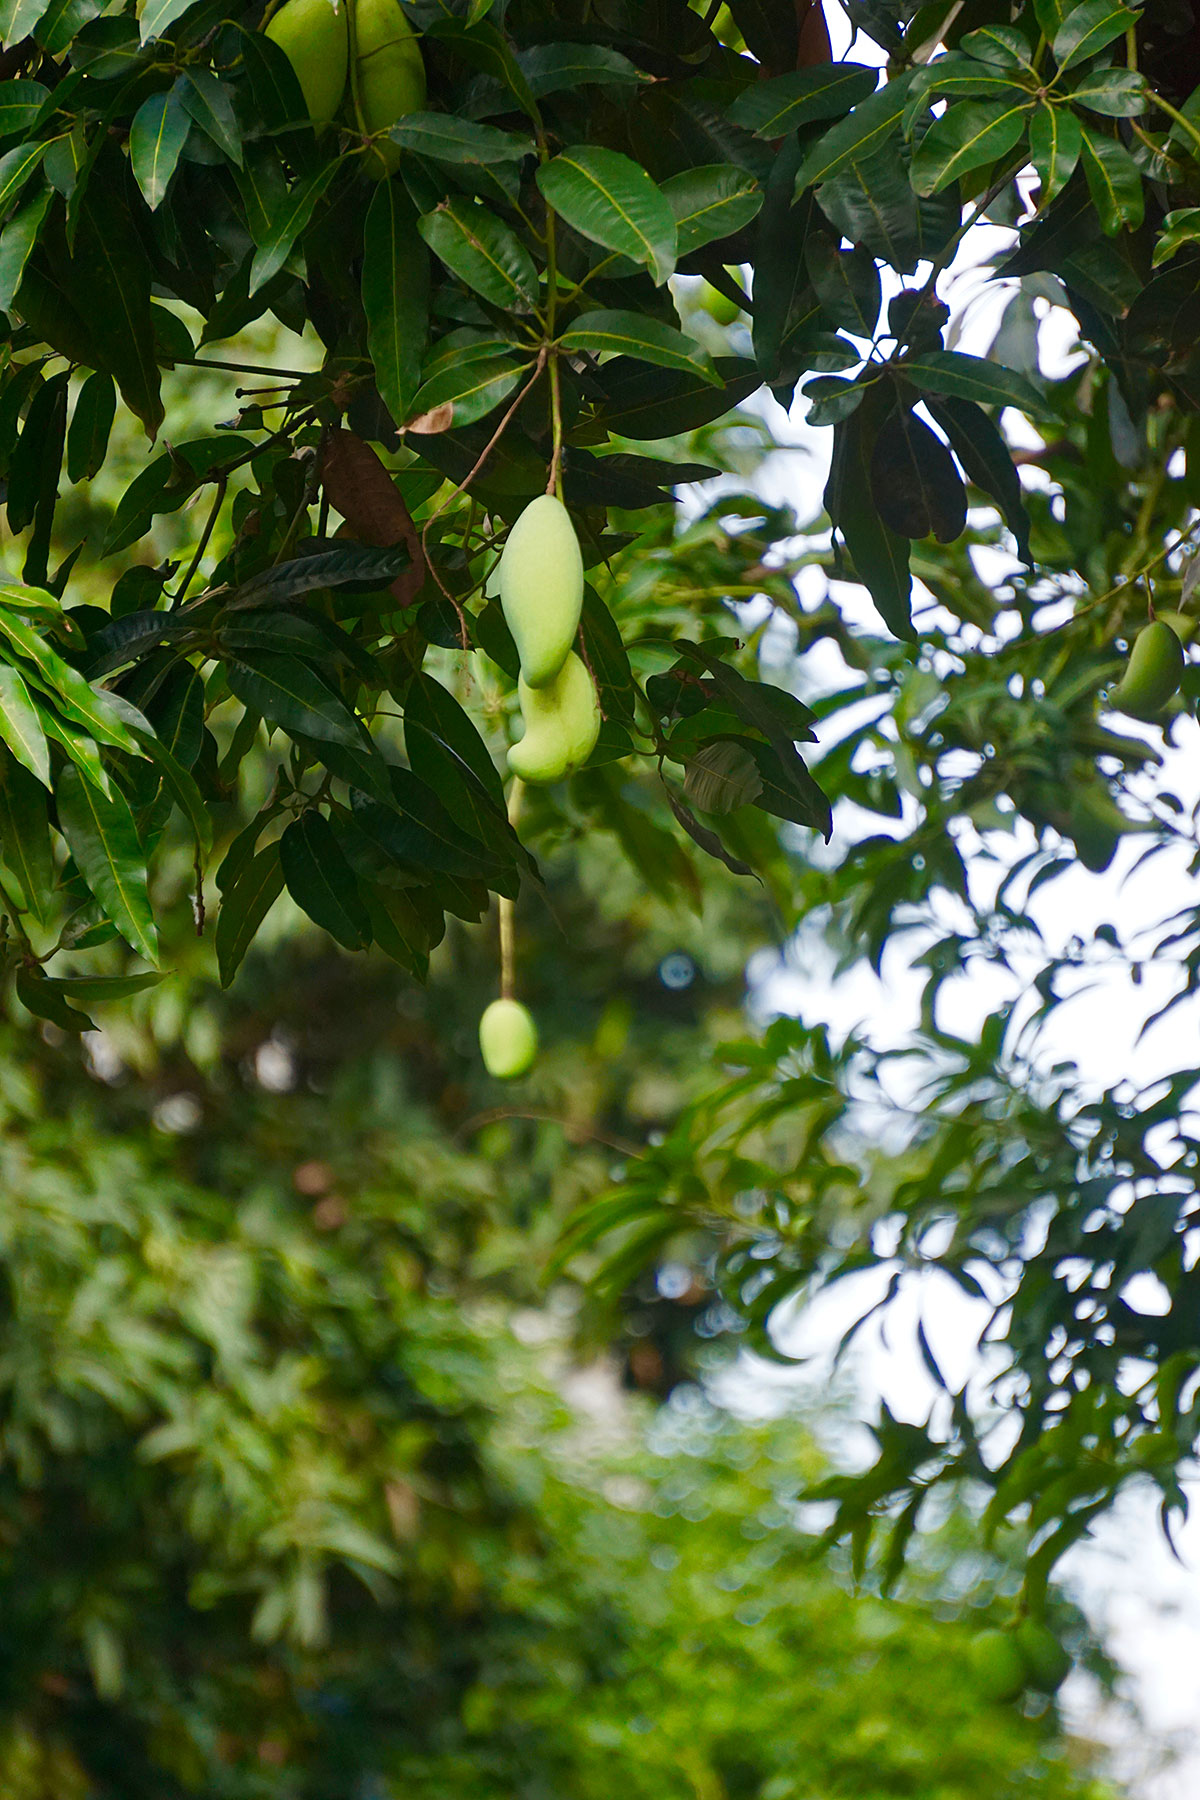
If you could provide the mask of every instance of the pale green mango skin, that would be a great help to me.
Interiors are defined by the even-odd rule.
[[[479,1042],[485,1068],[493,1078],[507,1080],[516,1079],[528,1072],[536,1057],[538,1046],[538,1035],[534,1019],[522,1004],[512,999],[502,998],[491,1003],[484,1011],[479,1024]]]
[[[1060,1687],[1071,1669],[1071,1658],[1048,1627],[1039,1621],[1027,1617],[1016,1627],[1015,1636],[1018,1650],[1023,1657],[1029,1671],[1029,1684],[1040,1692],[1053,1693]]]
[[[1200,625],[1200,619],[1193,616],[1171,611],[1158,610],[1156,614],[1157,619],[1171,628],[1184,646],[1192,642]]]
[[[599,734],[600,716],[598,697],[590,674],[580,658],[571,651],[556,678],[547,687],[531,688],[522,677],[517,686],[525,726],[525,736],[508,751],[507,761],[510,772],[529,785],[551,785],[577,770],[593,751]]]
[[[574,642],[579,626],[583,595],[583,564],[578,542],[568,511],[556,497],[545,493],[527,505],[510,531],[498,568],[501,605],[520,658],[522,680],[531,688],[543,687],[557,676]]]
[[[409,113],[423,109],[426,96],[426,76],[420,48],[408,22],[395,0],[355,0],[355,68],[360,126],[367,135],[383,131]],[[400,148],[384,139],[374,143],[365,161],[366,170],[380,180],[394,173],[401,160]]]
[[[1143,627],[1134,644],[1124,676],[1109,696],[1110,704],[1133,717],[1147,721],[1153,720],[1177,691],[1182,677],[1184,665],[1182,647],[1178,637],[1167,623],[1157,619]]]
[[[286,0],[286,4],[273,16],[264,33],[284,51],[298,79],[310,119],[318,128],[331,122],[343,97],[348,71],[349,43],[345,0],[335,9],[328,0]]]
[[[972,1640],[968,1648],[968,1658],[979,1690],[988,1699],[999,1703],[1015,1699],[1023,1690],[1028,1681],[1028,1667],[1012,1632],[991,1629],[981,1632]]]

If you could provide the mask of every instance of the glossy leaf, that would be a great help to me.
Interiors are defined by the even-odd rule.
[[[440,162],[474,165],[485,168],[494,163],[517,162],[533,152],[534,146],[527,137],[443,113],[419,112],[408,114],[388,130],[388,138],[399,147]]]
[[[1142,222],[1145,201],[1141,173],[1126,147],[1116,139],[1085,125],[1082,130],[1081,160],[1089,189],[1105,234],[1113,235],[1125,228],[1136,229]]]
[[[158,959],[157,933],[148,895],[145,858],[128,803],[115,785],[107,798],[73,768],[64,769],[55,788],[59,821],[84,880],[128,945],[154,965]]]
[[[152,95],[143,102],[133,119],[129,134],[130,164],[135,178],[148,206],[152,211],[162,204],[192,124],[177,87],[163,93]]]
[[[580,315],[558,341],[564,350],[579,350],[599,354],[613,353],[681,371],[698,374],[712,385],[718,385],[719,379],[708,355],[695,342],[673,327],[645,315],[621,310],[601,310]]]
[[[308,225],[314,210],[337,170],[337,163],[325,164],[291,189],[284,205],[255,252],[251,266],[249,288],[251,295],[266,286],[285,265],[297,240]]]
[[[419,383],[428,322],[429,270],[428,252],[418,233],[416,215],[397,182],[380,182],[368,211],[364,231],[362,300],[367,322],[367,339],[379,392],[394,421],[406,420]]]
[[[1015,104],[1002,102],[961,102],[952,106],[932,124],[913,155],[911,180],[918,195],[932,195],[978,167],[992,164],[1012,152],[1024,134],[1031,110],[1031,101],[1023,99]]]
[[[546,43],[536,45],[517,54],[517,61],[535,99],[590,84],[629,89],[638,85],[639,77],[636,65],[618,51],[600,44],[578,43]]]
[[[841,118],[875,92],[878,78],[876,69],[850,62],[816,66],[759,81],[746,88],[728,111],[731,121],[763,138],[774,140],[802,127],[833,118]]]
[[[39,923],[44,924],[50,915],[56,878],[50,835],[47,795],[39,780],[6,755],[0,763],[0,859],[16,878],[24,907]]]
[[[456,196],[417,222],[421,236],[443,263],[483,297],[508,311],[527,312],[537,305],[540,281],[532,258],[514,231],[482,204]]]
[[[35,246],[53,197],[48,189],[30,201],[13,216],[0,234],[0,313],[11,309],[29,258]]]
[[[49,148],[48,143],[35,141],[17,146],[0,157],[0,218],[7,213],[43,160]]]
[[[191,68],[183,77],[179,85],[180,102],[185,112],[236,167],[242,164],[242,135],[235,108],[233,93],[213,72],[202,68]]]
[[[662,182],[662,190],[675,217],[678,255],[683,258],[706,244],[726,238],[745,227],[756,217],[763,203],[763,191],[752,175],[735,164],[717,164],[694,168]]]
[[[1082,146],[1082,131],[1077,117],[1068,107],[1040,104],[1033,115],[1029,127],[1030,155],[1041,182],[1039,205],[1047,204],[1066,185],[1078,162]]]
[[[278,843],[272,843],[254,856],[241,870],[236,879],[223,893],[215,931],[215,946],[221,987],[229,986],[265,917],[284,889],[284,876]]]
[[[51,788],[49,749],[40,714],[19,671],[10,664],[0,662],[0,735],[13,757],[47,788]]]
[[[809,186],[817,186],[829,180],[854,157],[861,160],[899,132],[899,121],[908,97],[910,76],[898,76],[857,104],[851,113],[825,133],[808,151],[800,165],[795,180],[796,198]]]
[[[293,657],[263,652],[246,652],[226,664],[226,674],[231,691],[246,705],[285,730],[321,741],[360,749],[363,743],[362,727],[339,696],[306,664]]]
[[[665,195],[642,167],[624,154],[601,146],[587,144],[567,149],[538,169],[537,182],[545,200],[576,230],[589,239],[647,266],[656,285],[663,284],[674,270],[677,252],[677,236],[674,216]]]
[[[1068,12],[1053,41],[1053,54],[1061,72],[1098,53],[1137,23],[1139,14],[1109,0],[1085,0],[1083,4]]]

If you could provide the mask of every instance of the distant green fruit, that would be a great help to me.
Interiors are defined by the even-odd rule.
[[[742,315],[740,306],[707,281],[703,281],[698,297],[700,307],[718,324],[724,326],[730,326]]]
[[[1184,669],[1182,649],[1179,638],[1168,624],[1157,618],[1145,626],[1137,635],[1123,679],[1110,693],[1109,701],[1111,705],[1135,718],[1149,721],[1154,719],[1178,689]]]
[[[998,1702],[1013,1700],[1024,1690],[1028,1679],[1028,1669],[1013,1632],[991,1629],[979,1633],[968,1646],[968,1658],[978,1689],[985,1698]]]
[[[1071,794],[1066,832],[1074,841],[1080,859],[1088,869],[1094,872],[1103,872],[1111,863],[1123,832],[1129,828],[1130,822],[1103,789],[1087,785]]]
[[[479,1040],[483,1062],[489,1074],[498,1079],[515,1079],[527,1073],[535,1059],[538,1047],[538,1036],[535,1022],[526,1007],[513,999],[501,998],[491,1003],[484,1011],[479,1024]]]
[[[1039,1621],[1027,1618],[1019,1623],[1014,1634],[1018,1651],[1025,1661],[1029,1685],[1041,1692],[1054,1693],[1062,1684],[1072,1667],[1071,1658],[1048,1627]]]
[[[348,62],[347,0],[336,6],[329,0],[287,0],[265,27],[265,34],[284,51],[298,79],[309,116],[316,126],[328,124],[336,113],[346,85]]]
[[[580,657],[569,652],[558,676],[544,688],[531,688],[522,677],[517,686],[526,734],[508,752],[508,767],[513,774],[529,785],[550,785],[581,767],[596,745],[600,723],[599,703],[592,679]]]
[[[578,631],[583,595],[583,566],[579,545],[568,511],[554,495],[544,493],[526,506],[510,531],[498,568],[501,605],[519,654],[523,681],[533,689],[552,681],[562,667]]]
[[[384,131],[407,114],[422,109],[427,92],[424,65],[416,37],[396,0],[353,0],[355,33],[355,79],[359,127],[368,135]],[[366,159],[366,167],[378,180],[393,174],[399,165],[401,154],[398,147],[385,139],[376,141]]]

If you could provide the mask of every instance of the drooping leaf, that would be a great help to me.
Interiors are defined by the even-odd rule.
[[[47,788],[51,787],[49,750],[40,714],[19,671],[9,663],[0,663],[0,735],[14,757]]]
[[[103,179],[90,183],[81,209],[71,276],[78,290],[87,295],[88,319],[102,346],[105,366],[114,377],[123,397],[152,440],[164,419],[150,305],[151,269],[123,197],[111,152],[100,159],[106,166]]]
[[[50,917],[56,876],[51,844],[47,795],[42,782],[8,755],[0,763],[0,857],[19,883],[24,906],[41,925]]]
[[[0,312],[10,311],[30,256],[35,246],[53,197],[51,190],[47,189],[25,205],[9,221],[0,233]]]
[[[367,321],[368,344],[379,392],[395,423],[407,419],[418,385],[428,325],[429,265],[427,248],[418,233],[416,214],[397,181],[379,183],[367,214],[364,232],[362,299]]]
[[[954,461],[942,441],[911,410],[901,407],[891,410],[877,431],[869,465],[872,498],[883,524],[897,535],[914,539],[931,535],[946,543],[961,535],[966,518],[966,493]]]
[[[148,895],[145,858],[128,803],[115,785],[107,798],[72,767],[65,769],[56,784],[56,800],[60,824],[84,880],[128,944],[153,965],[158,961],[157,933]]]
[[[980,407],[971,401],[946,395],[938,398],[927,396],[925,402],[934,420],[945,433],[968,478],[997,501],[1017,542],[1018,553],[1026,563],[1030,562],[1030,523],[1018,475],[1007,445],[998,427]]]
[[[255,855],[240,871],[236,879],[224,889],[216,925],[215,944],[221,987],[229,986],[266,915],[283,890],[284,876],[278,843],[272,843]]]
[[[5,216],[43,160],[50,146],[46,142],[34,141],[17,146],[0,157],[0,217]]]
[[[363,729],[346,705],[310,666],[293,657],[263,652],[246,652],[226,664],[226,675],[231,691],[246,705],[285,730],[321,741],[360,749],[363,744]]]
[[[677,253],[677,235],[674,215],[663,192],[640,165],[622,153],[601,146],[585,144],[569,148],[538,169],[537,182],[547,203],[583,236],[646,266],[657,286],[665,282],[674,270]]]
[[[250,267],[249,292],[251,296],[263,288],[283,269],[298,239],[308,225],[317,204],[337,171],[337,162],[328,162],[291,188],[286,201],[256,250]]]
[[[106,372],[96,371],[86,379],[77,397],[67,440],[67,470],[71,482],[89,480],[97,474],[105,459],[115,413],[116,395],[114,382]]]
[[[129,131],[129,152],[132,171],[147,204],[152,211],[158,208],[164,199],[192,124],[176,86],[166,92],[152,95],[143,102],[134,117]]]
[[[1090,126],[1082,127],[1081,161],[1088,186],[1105,234],[1113,235],[1125,228],[1136,229],[1142,222],[1145,201],[1141,174],[1130,153],[1118,139]]]
[[[180,101],[184,111],[235,166],[242,164],[242,133],[235,106],[233,91],[211,71],[200,67],[191,67],[179,83]]]
[[[828,119],[840,119],[874,93],[879,78],[876,69],[853,63],[824,64],[751,83],[728,110],[731,121],[763,138],[775,140],[799,128]]]
[[[845,542],[856,571],[889,629],[898,637],[912,639],[908,540],[889,529],[880,517],[871,496],[868,459],[869,439],[863,428],[864,407],[860,406],[837,426],[830,477],[825,490],[825,504],[832,522]]]
[[[795,178],[796,198],[805,190],[828,181],[854,156],[861,160],[898,133],[900,118],[908,97],[911,75],[898,75],[858,103],[851,112],[820,137],[804,156]]]
[[[327,818],[311,809],[287,827],[278,843],[279,859],[290,896],[307,915],[349,950],[361,950],[370,942],[370,924],[366,909],[359,896],[356,878],[342,852],[335,833]]]
[[[1082,133],[1078,117],[1068,107],[1040,104],[1034,113],[1029,126],[1030,155],[1041,182],[1039,205],[1047,204],[1066,185],[1078,162],[1082,146]]]

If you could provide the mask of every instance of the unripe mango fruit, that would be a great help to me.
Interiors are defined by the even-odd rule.
[[[991,1629],[980,1632],[968,1646],[968,1659],[979,1690],[988,1699],[999,1702],[1015,1699],[1024,1690],[1028,1677],[1028,1668],[1013,1632]]]
[[[1029,1685],[1040,1692],[1055,1693],[1071,1670],[1071,1658],[1048,1627],[1038,1620],[1026,1618],[1019,1623],[1014,1634],[1017,1647],[1026,1664]]]
[[[599,701],[590,673],[579,657],[570,651],[555,679],[541,688],[530,687],[522,676],[517,686],[525,727],[524,737],[508,751],[508,766],[513,775],[530,785],[551,785],[581,767],[596,745],[600,723]]]
[[[355,82],[358,122],[364,133],[372,135],[385,130],[407,114],[422,109],[427,94],[423,57],[411,27],[396,0],[349,0],[354,7],[355,45]],[[376,141],[366,159],[367,170],[379,179],[393,174],[400,163],[400,149],[385,138]]]
[[[1178,635],[1161,619],[1154,619],[1140,631],[1134,644],[1124,676],[1109,696],[1109,704],[1137,719],[1153,720],[1179,688],[1184,666],[1182,649]]]
[[[509,998],[501,998],[491,1003],[480,1018],[479,1039],[483,1062],[489,1074],[498,1079],[515,1079],[525,1074],[534,1062],[538,1047],[538,1036],[535,1023],[530,1013],[521,1003]]]
[[[579,545],[568,511],[554,495],[544,494],[527,504],[510,531],[498,568],[501,606],[520,658],[522,680],[531,688],[542,687],[559,675],[579,627],[583,594],[583,566]]]
[[[1157,619],[1171,628],[1184,646],[1192,642],[1200,625],[1200,621],[1197,617],[1173,611],[1160,610],[1156,614]]]
[[[284,51],[298,79],[309,116],[317,127],[330,123],[336,112],[346,85],[349,48],[346,0],[335,6],[328,0],[287,0],[265,27],[265,34]]]
[[[1094,786],[1085,786],[1073,793],[1070,802],[1066,832],[1073,840],[1080,859],[1091,872],[1103,872],[1110,865],[1122,835],[1131,823],[1115,804],[1104,789]]]

